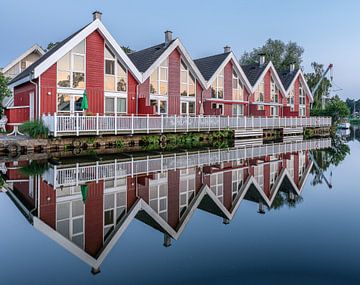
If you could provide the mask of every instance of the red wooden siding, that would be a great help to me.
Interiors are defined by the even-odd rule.
[[[57,106],[57,65],[56,63],[53,65],[40,76],[40,89],[41,87],[40,96],[40,110],[41,114],[53,113],[56,112]]]
[[[104,200],[104,192],[103,181],[99,181],[99,183],[93,182],[88,184],[88,191],[86,200],[85,205],[85,251],[89,254],[94,257],[96,256],[103,245],[103,218],[104,206],[103,208]]]
[[[88,99],[89,107],[88,111],[94,114],[96,113],[103,114],[104,112],[104,40],[99,32],[95,31],[86,38],[86,88]]]
[[[197,79],[196,81],[196,114],[199,115],[200,113],[200,106],[199,102],[203,102],[202,99],[202,95],[203,89]]]
[[[232,100],[232,87],[233,69],[233,65],[231,61],[229,61],[226,65],[224,69],[224,100]],[[227,116],[231,116],[232,114],[232,105],[230,104],[225,104],[224,107],[224,115]]]
[[[176,49],[170,54],[169,58],[168,81],[168,114],[173,115],[179,115],[180,113],[180,53]]]
[[[137,82],[136,80],[130,72],[128,72],[128,108],[127,113],[130,114],[136,114],[136,96]]]
[[[48,184],[41,180],[40,183],[40,189],[39,193],[40,197],[40,203],[39,207],[40,213],[39,218],[45,223],[49,226],[54,229],[56,229],[56,191]]]
[[[179,198],[180,190],[179,192],[180,184],[180,170],[176,170],[172,171],[168,171],[168,223],[171,227],[175,229],[178,224],[179,220]]]
[[[25,106],[29,106],[30,102],[30,93],[34,93],[34,115],[36,119],[37,107],[36,109],[37,104],[36,93],[36,87],[33,83],[28,82],[14,88],[14,107]],[[19,109],[15,108],[10,108],[5,111],[5,115],[8,117],[8,123],[21,123],[29,120],[30,116],[29,115],[29,108],[23,108]],[[39,80],[34,80],[35,84]]]

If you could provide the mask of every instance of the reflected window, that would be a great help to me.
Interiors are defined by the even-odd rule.
[[[166,60],[162,62],[160,66],[154,70],[150,77],[150,94],[155,95],[167,95],[168,93],[168,59],[166,59]]]

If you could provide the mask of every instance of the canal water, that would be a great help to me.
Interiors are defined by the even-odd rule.
[[[337,138],[297,141],[215,150],[180,151],[176,153],[160,153],[126,154],[107,156],[96,155],[84,158],[75,158],[6,161],[1,165],[3,190],[0,197],[0,284],[255,284],[360,284],[360,228],[358,220],[360,216],[360,191],[357,178],[360,174],[358,164],[360,154],[359,131],[349,133]]]

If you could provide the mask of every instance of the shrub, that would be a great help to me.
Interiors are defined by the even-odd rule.
[[[48,138],[49,129],[44,125],[42,121],[29,121],[22,124],[19,129],[20,131],[21,132],[28,135],[32,138],[40,139],[41,138]]]
[[[49,169],[48,163],[45,161],[46,162],[40,161],[41,162],[36,161],[32,161],[31,163],[21,168],[20,171],[23,174],[29,176],[41,175],[46,171]]]

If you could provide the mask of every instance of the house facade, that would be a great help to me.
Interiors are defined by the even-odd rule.
[[[44,114],[79,115],[163,115],[191,116],[202,115],[233,116],[263,116],[267,117],[302,116],[309,116],[309,105],[313,99],[300,70],[292,82],[284,87],[286,75],[279,76],[271,62],[265,64],[265,60],[261,59],[259,65],[249,66],[240,66],[236,57],[229,47],[225,47],[223,53],[209,57],[193,60],[179,39],[173,39],[170,31],[165,32],[165,42],[127,55],[102,23],[100,12],[93,12],[93,21],[61,42],[11,80],[10,87],[14,88],[14,109],[7,113],[11,123],[19,123],[29,120],[40,119]],[[86,111],[81,108],[84,93],[88,100],[88,107]]]

